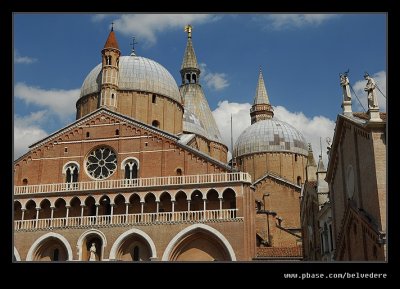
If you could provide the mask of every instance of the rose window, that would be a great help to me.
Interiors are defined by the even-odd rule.
[[[109,148],[105,147],[101,147],[92,151],[87,158],[86,167],[88,174],[94,178],[99,179],[105,179],[112,175],[115,171],[117,167],[117,160],[115,152]]]

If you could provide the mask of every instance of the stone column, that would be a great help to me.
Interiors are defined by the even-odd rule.
[[[159,217],[159,205],[160,201],[156,201],[156,221],[158,221]]]
[[[110,204],[111,208],[110,219],[110,224],[113,224],[113,213],[115,204]]]
[[[85,205],[84,204],[82,205],[81,203],[81,217],[79,223],[80,225],[83,224],[83,220],[84,210]]]
[[[129,206],[130,203],[129,202],[125,202],[126,206],[125,218],[125,222],[126,224],[128,220]]]
[[[51,228],[53,225],[53,219],[55,207],[53,206],[49,208],[51,209],[51,211],[50,226]]]
[[[21,212],[22,210],[21,221],[24,221],[24,217],[26,209],[23,209],[22,207]]]
[[[175,217],[174,219],[174,214],[175,200],[171,200],[172,208],[172,214],[171,221],[174,221]]]
[[[69,211],[70,207],[68,204],[66,207],[66,219],[65,226],[68,227],[69,223]]]
[[[222,208],[223,198],[220,197],[219,200],[220,206],[219,219],[222,219]]]
[[[41,208],[40,207],[36,207],[36,217],[35,224],[35,228],[39,227],[38,226],[39,212]]]

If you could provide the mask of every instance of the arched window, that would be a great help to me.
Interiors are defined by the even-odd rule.
[[[159,121],[155,120],[153,120],[152,125],[153,126],[158,128],[160,124]]]
[[[74,183],[78,182],[79,170],[79,166],[78,164],[74,162],[69,162],[71,163],[68,163],[64,166],[63,173],[65,173],[65,182],[68,183]]]
[[[298,155],[296,153],[295,156],[295,161],[297,162]]]
[[[115,134],[116,135],[118,136],[119,134],[119,129],[116,129]]]
[[[106,56],[106,65],[111,65],[112,57],[110,56]]]
[[[156,96],[154,93],[152,96],[152,103],[154,103],[155,105],[156,101]]]
[[[133,250],[133,261],[140,261],[139,254],[139,247],[137,246],[135,246]]]
[[[118,68],[119,64],[119,58],[117,58],[116,61],[116,65]]]
[[[191,77],[189,73],[186,74],[186,79],[189,84],[190,82]]]
[[[298,176],[297,179],[297,185],[301,186],[299,185],[301,185],[301,181],[302,181],[300,176]]]
[[[136,179],[138,176],[139,163],[137,159],[131,158],[127,158],[129,159],[125,159],[122,163],[122,168],[124,169],[125,173],[125,179]]]
[[[183,169],[179,168],[175,170],[177,171],[176,172],[177,176],[182,176],[182,170]]]
[[[22,182],[23,185],[26,186],[28,185],[28,181],[25,177]]]
[[[89,138],[90,137],[90,133],[88,132],[86,132],[86,138]]]

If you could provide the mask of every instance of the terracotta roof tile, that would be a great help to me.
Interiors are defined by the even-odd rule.
[[[108,37],[106,42],[104,46],[104,48],[114,48],[119,49],[119,47],[115,34],[113,30],[111,30]]]

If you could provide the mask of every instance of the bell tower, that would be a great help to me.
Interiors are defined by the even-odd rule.
[[[117,94],[119,79],[119,58],[121,54],[115,34],[113,28],[113,24],[104,47],[101,52],[102,54],[102,62],[101,85],[101,94],[99,106],[102,107],[106,107],[114,111],[117,109],[117,100],[118,95]]]

